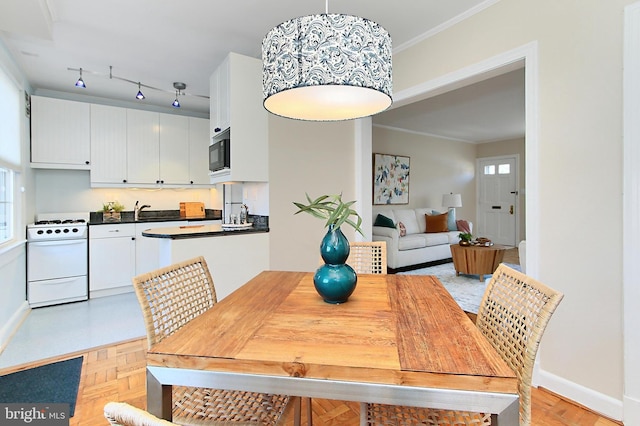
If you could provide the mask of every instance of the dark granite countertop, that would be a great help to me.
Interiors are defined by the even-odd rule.
[[[103,221],[103,216],[102,212],[90,212],[90,218],[89,225],[97,225],[119,223],[150,223],[157,222],[180,221],[194,221],[217,220],[222,220],[222,211],[215,209],[206,209],[204,218],[200,217],[196,218],[184,217],[180,217],[180,210],[143,210],[140,214],[138,220],[134,220],[134,211],[122,211],[120,217],[120,221]]]

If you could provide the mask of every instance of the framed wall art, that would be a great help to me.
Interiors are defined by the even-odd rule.
[[[409,204],[409,187],[410,157],[384,154],[373,153],[373,205],[401,204]]]

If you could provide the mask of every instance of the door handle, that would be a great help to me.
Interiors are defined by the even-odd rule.
[[[512,205],[510,205],[509,213],[512,215],[514,214],[514,206]]]

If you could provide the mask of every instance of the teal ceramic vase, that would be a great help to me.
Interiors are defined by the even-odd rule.
[[[349,255],[350,249],[349,242],[340,229],[330,225],[329,230],[322,240],[321,247],[321,256],[325,264],[320,267],[316,272],[314,276],[314,285],[316,290],[325,302],[334,304],[345,303],[356,287],[357,277],[355,270],[345,263]]]

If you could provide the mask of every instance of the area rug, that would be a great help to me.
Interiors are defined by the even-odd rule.
[[[0,376],[0,402],[7,403],[69,403],[69,414],[73,417],[75,408],[83,360],[83,356],[71,359],[52,363],[37,367]]]
[[[452,262],[443,264],[399,273],[399,274],[416,275],[435,275],[442,283],[463,310],[477,314],[483,294],[492,275],[484,275],[484,281],[480,281],[478,275],[463,275],[457,276]],[[520,270],[520,265],[506,264],[514,269]]]

